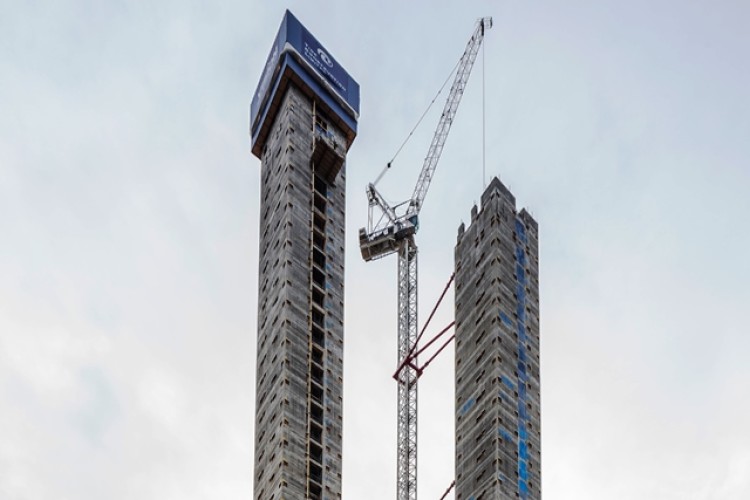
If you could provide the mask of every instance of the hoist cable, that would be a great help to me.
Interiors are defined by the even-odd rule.
[[[485,93],[485,43],[482,46],[482,168],[483,190],[486,189],[486,121],[485,116],[486,112]]]

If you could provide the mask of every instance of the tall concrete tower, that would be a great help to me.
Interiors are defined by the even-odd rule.
[[[356,135],[359,106],[359,86],[320,43],[287,10],[251,103],[250,130],[253,154],[262,160],[255,445],[254,496],[255,500],[304,499],[340,499],[342,478],[342,435],[345,196],[345,156]]]
[[[456,500],[501,499],[522,499],[537,500],[541,498],[541,440],[540,417],[538,235],[537,224],[525,209],[516,213],[515,198],[498,179],[494,178],[481,197],[481,210],[473,206],[470,227],[459,226],[455,255],[456,381],[456,446]]]

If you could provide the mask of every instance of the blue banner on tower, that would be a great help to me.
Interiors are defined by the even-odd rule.
[[[348,88],[350,77],[337,62],[320,44],[308,31],[302,28],[301,36],[302,46],[302,53],[308,62],[329,81],[336,91],[348,102],[349,93]]]
[[[336,60],[300,22],[287,9],[269,55],[251,104],[251,134],[255,133],[263,120],[263,114],[267,103],[275,91],[283,56],[288,53],[295,57],[310,76],[326,84],[321,87],[334,94],[330,97],[338,97],[344,105],[342,109],[356,122],[359,112],[359,85],[341,66]]]

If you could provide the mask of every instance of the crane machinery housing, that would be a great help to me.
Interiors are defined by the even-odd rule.
[[[367,187],[368,209],[368,226],[359,230],[359,240],[361,253],[365,261],[375,260],[394,253],[398,253],[398,355],[399,369],[396,378],[398,384],[397,477],[397,500],[417,500],[417,380],[419,376],[417,367],[412,363],[402,362],[415,352],[418,339],[417,304],[417,247],[414,237],[418,229],[420,212],[479,50],[486,30],[492,27],[492,17],[478,19],[473,33],[458,63],[455,76],[411,198],[405,202],[392,206],[382,197],[374,186],[382,175]]]

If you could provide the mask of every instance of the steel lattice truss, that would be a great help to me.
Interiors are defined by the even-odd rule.
[[[398,425],[397,486],[397,498],[403,500],[417,500],[417,370],[412,367],[406,367],[399,373],[398,384]],[[416,346],[417,338],[417,247],[412,239],[404,239],[401,243],[398,253],[398,348],[399,362],[411,353]]]
[[[413,193],[407,213],[419,213],[436,168],[467,83],[485,33],[485,29],[492,26],[492,18],[483,18],[478,21],[477,26],[459,62],[457,72],[449,93],[437,128],[434,135]]]

